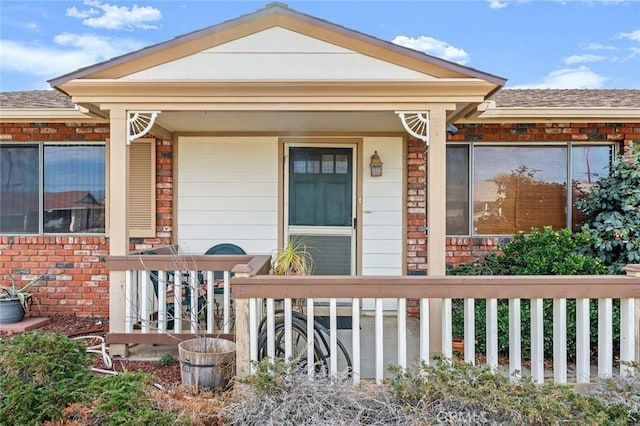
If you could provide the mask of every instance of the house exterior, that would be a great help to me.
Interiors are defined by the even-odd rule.
[[[268,254],[292,237],[304,239],[314,254],[320,275],[443,275],[448,267],[479,258],[513,233],[551,224],[555,228],[578,226],[580,218],[572,203],[602,175],[613,156],[640,143],[640,90],[504,90],[505,79],[388,43],[275,4],[251,14],[52,79],[54,91],[0,93],[0,275],[46,275],[37,295],[44,313],[73,312],[79,315],[122,316],[114,301],[125,280],[123,272],[107,270],[105,258],[165,245],[177,245],[182,253],[202,254],[217,243],[234,243],[250,254]],[[380,177],[373,170],[374,155],[383,163]]]

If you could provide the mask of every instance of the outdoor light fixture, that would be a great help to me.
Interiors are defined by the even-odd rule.
[[[379,156],[375,150],[374,153],[371,157],[370,166],[370,172],[372,177],[378,177],[382,176],[382,166],[383,164]]]

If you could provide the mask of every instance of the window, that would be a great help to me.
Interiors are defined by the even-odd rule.
[[[452,145],[447,147],[447,235],[509,235],[547,226],[557,229],[566,227],[579,228],[582,218],[578,211],[573,206],[577,198],[586,194],[599,177],[607,175],[613,152],[613,145],[542,145],[532,146],[495,145],[485,144]]]
[[[0,148],[0,233],[105,233],[105,146],[100,144],[84,144],[3,145]]]

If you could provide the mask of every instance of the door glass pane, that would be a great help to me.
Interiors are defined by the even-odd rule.
[[[43,220],[44,232],[51,233],[104,233],[105,198],[105,151],[104,146],[94,145],[45,145],[44,150],[44,213]]]
[[[14,146],[3,144],[0,148],[0,233],[39,233],[38,225],[39,221],[39,151],[38,146],[32,145]]]
[[[334,156],[330,154],[323,154],[322,157],[322,173],[328,174],[332,174],[334,171],[334,164],[333,159],[334,161]]]
[[[310,159],[308,160],[307,169],[308,173],[315,174],[321,173],[320,172],[320,163],[319,156],[315,155]]]
[[[349,163],[349,156],[340,154],[335,156],[336,158],[336,173],[339,174],[346,174],[348,173]]]
[[[478,234],[512,234],[520,232],[530,232],[532,227],[540,228],[544,226],[551,226],[556,230],[567,226],[566,200],[567,194],[567,148],[563,146],[553,147],[497,147],[477,146],[474,150],[474,170],[473,183],[474,187],[473,212],[474,231]]]
[[[600,178],[609,176],[609,169],[613,155],[613,147],[610,145],[598,146],[572,146],[572,229],[577,232],[582,224],[584,217],[580,211],[575,206],[576,200],[586,195]]]
[[[447,235],[469,235],[469,151],[468,146],[448,146],[446,152],[446,231]]]
[[[294,160],[293,163],[293,169],[294,173],[301,174],[305,173],[306,171],[306,161],[302,160]]]

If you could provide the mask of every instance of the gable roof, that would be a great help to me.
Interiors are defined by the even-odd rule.
[[[171,40],[164,42],[90,66],[83,68],[50,80],[51,87],[58,87],[72,80],[81,79],[115,79],[138,72],[151,66],[167,63],[228,42],[274,27],[280,27],[342,47],[348,48],[374,58],[382,58],[387,62],[432,75],[439,78],[468,78],[479,79],[500,86],[505,83],[505,79],[420,52],[412,49],[406,48],[318,18],[292,10],[282,3],[272,3],[253,13],[177,37]]]

